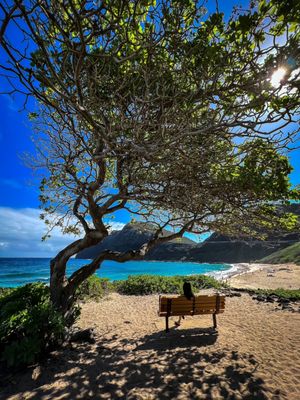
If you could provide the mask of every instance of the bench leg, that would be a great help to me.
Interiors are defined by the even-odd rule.
[[[169,322],[168,318],[170,317],[166,316],[166,332],[169,332]]]
[[[211,315],[213,316],[213,326],[215,330],[217,327],[217,323],[216,314]]]

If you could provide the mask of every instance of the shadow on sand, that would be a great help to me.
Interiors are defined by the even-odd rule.
[[[218,333],[208,329],[187,329],[185,330],[172,330],[167,334],[163,331],[133,339],[120,339],[116,334],[104,340],[99,339],[95,345],[80,344],[54,353],[42,364],[40,377],[33,381],[32,376],[33,368],[25,373],[19,373],[14,377],[15,385],[11,382],[0,393],[0,399],[6,399],[14,393],[19,400],[27,390],[32,393],[30,399],[106,399],[178,399],[266,399],[263,380],[255,376],[257,363],[253,356],[243,354],[227,349],[217,348]]]

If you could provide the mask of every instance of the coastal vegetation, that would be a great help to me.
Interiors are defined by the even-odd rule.
[[[83,301],[85,300],[92,299],[96,301],[102,298],[114,289],[114,284],[106,278],[100,278],[95,275],[92,275],[79,286],[76,292],[76,298]]]
[[[33,283],[14,289],[6,290],[6,293],[0,297],[0,345],[1,361],[5,361],[8,366],[22,366],[33,363],[42,357],[47,350],[51,349],[54,345],[63,340],[66,323],[62,315],[54,309],[50,300],[49,289],[46,285],[39,283]]]
[[[4,296],[5,296],[10,293],[13,289],[11,288],[6,288],[0,287],[0,299]]]
[[[300,289],[287,289],[280,288],[276,289],[260,289],[253,291],[258,295],[263,295],[268,297],[273,296],[280,300],[299,301],[300,301]]]
[[[116,291],[121,294],[132,295],[136,295],[159,294],[159,293],[170,294],[175,293],[182,294],[183,282],[190,282],[195,293],[201,289],[212,288],[219,289],[226,286],[215,279],[211,277],[203,275],[177,276],[170,277],[153,275],[138,275],[134,276],[129,276],[127,280],[113,282]]]
[[[192,233],[220,232],[234,236],[264,238],[267,232],[293,229],[297,223],[297,217],[278,208],[278,204],[287,204],[293,199],[299,199],[299,192],[291,187],[288,176],[292,169],[284,152],[297,134],[296,122],[299,109],[299,51],[298,7],[296,3],[276,0],[251,2],[248,10],[236,10],[228,20],[218,7],[208,15],[205,9],[193,1],[143,0],[125,1],[113,0],[100,2],[89,0],[28,1],[8,0],[1,7],[0,42],[9,60],[0,66],[11,87],[10,93],[21,93],[27,102],[28,95],[36,99],[36,108],[29,114],[34,126],[34,141],[37,152],[28,159],[29,164],[43,174],[40,184],[41,217],[49,228],[46,239],[54,227],[58,227],[65,233],[73,233],[79,237],[55,256],[51,262],[50,296],[53,306],[64,318],[72,320],[72,311],[78,287],[99,268],[104,260],[125,261],[143,258],[155,245]],[[109,234],[111,219],[121,210],[156,227],[154,233],[139,249],[122,252],[105,250],[70,276],[66,276],[67,261],[80,251],[103,241]],[[165,227],[173,231],[167,238],[160,234]],[[16,36],[10,34],[12,26]]]
[[[77,300],[99,300],[111,292],[116,292],[120,294],[131,295],[168,294],[182,294],[183,282],[190,282],[194,291],[197,292],[202,289],[212,288],[217,289],[227,288],[229,286],[223,282],[221,282],[212,277],[206,275],[168,276],[152,275],[142,274],[129,276],[126,280],[119,280],[111,281],[106,278],[100,278],[95,275],[93,275],[80,285],[76,293]]]
[[[300,243],[295,243],[285,248],[275,252],[264,258],[260,260],[260,262],[274,264],[294,263],[300,265]]]

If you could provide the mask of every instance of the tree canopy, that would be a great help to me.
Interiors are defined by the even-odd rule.
[[[96,270],[105,258],[121,261],[143,256],[153,245],[167,239],[159,236],[165,226],[174,228],[174,235],[168,239],[190,232],[200,233],[213,231],[239,235],[262,236],[265,231],[293,227],[297,221],[292,214],[279,214],[277,205],[299,198],[299,193],[291,187],[288,176],[292,169],[284,152],[297,137],[299,112],[299,5],[289,1],[252,1],[246,11],[237,9],[227,19],[217,6],[215,12],[207,15],[204,2],[176,0],[108,0],[104,1],[78,0],[47,0],[7,1],[2,3],[1,44],[9,59],[1,68],[11,84],[11,93],[18,92],[35,97],[38,107],[29,115],[35,124],[37,153],[32,162],[44,170],[40,198],[44,210],[43,217],[50,227],[58,225],[65,232],[81,233],[83,238],[76,241],[58,254],[52,263],[51,285],[71,293],[74,287]],[[67,260],[83,248],[100,242],[108,233],[108,219],[121,208],[158,227],[152,240],[137,251],[120,254],[107,251],[66,279],[65,268]],[[22,44],[16,44],[11,33],[13,26],[23,38]],[[278,70],[282,74],[275,80]]]

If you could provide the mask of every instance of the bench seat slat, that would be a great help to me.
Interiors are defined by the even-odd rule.
[[[216,299],[214,300],[210,300],[205,302],[203,301],[195,301],[194,303],[192,302],[177,302],[176,300],[172,300],[169,302],[173,305],[172,306],[178,305],[179,306],[188,306],[199,305],[216,304],[217,300]],[[225,304],[225,301],[220,299],[219,304]],[[167,306],[168,303],[162,302],[164,303],[161,303],[162,306]]]
[[[217,312],[217,310],[216,307],[211,307],[209,308],[195,309],[194,311],[192,310],[171,310],[169,313],[170,315],[179,314],[185,314],[189,315],[205,312],[209,312],[214,313],[212,312]],[[158,312],[163,313],[167,313],[169,312],[166,310],[161,310]],[[224,312],[224,309],[219,309],[218,311],[220,312]]]
[[[216,301],[207,303],[202,303],[188,304],[172,302],[171,305],[171,307],[172,309],[176,307],[177,308],[181,308],[179,307],[186,308],[190,308],[192,309],[194,307],[208,307],[212,305],[216,306]],[[225,307],[225,303],[220,301],[219,306],[224,308]],[[166,308],[169,306],[166,304],[161,304],[161,308]]]
[[[193,310],[192,308],[173,308],[169,311],[172,312],[193,312],[193,311],[195,312],[199,310],[215,310],[217,309],[216,305],[212,305],[210,306],[201,307],[197,307]],[[160,310],[163,311],[167,312],[169,310],[165,309]],[[223,309],[225,308],[221,308],[219,309]]]
[[[178,297],[161,297],[161,301],[167,303],[168,299],[169,300],[186,303],[189,302],[198,301],[202,302],[209,301],[213,301],[215,300],[217,296],[209,296],[205,297],[203,296],[195,297],[195,299],[188,299],[182,296]],[[224,296],[220,296],[220,300],[224,300]]]
[[[202,303],[198,302],[194,304],[188,304],[173,302],[172,300],[171,306],[172,308],[177,307],[184,307],[186,308],[191,307],[189,308],[198,307],[206,307],[217,304],[216,301],[211,301],[208,303]],[[225,302],[223,301],[218,303],[220,307],[225,307]],[[166,304],[160,304],[161,308],[165,308],[169,306]]]
[[[215,313],[215,314],[219,314],[224,312],[224,310],[219,310],[217,313],[215,308],[211,310],[198,310],[197,312],[193,313],[189,313],[183,312],[185,313],[180,312],[176,313],[170,313],[169,316],[192,316],[199,315],[210,314],[208,315]],[[166,312],[159,312],[159,316],[166,316],[169,314]]]
[[[180,295],[161,295],[161,299],[163,300],[168,299],[173,299],[187,301],[193,301],[193,298],[190,300],[185,297],[186,296]],[[195,297],[196,301],[197,299],[201,300],[205,300],[211,298],[215,298],[218,296],[216,295],[196,295]],[[219,298],[223,298],[226,296],[222,295],[218,295],[221,297]]]
[[[216,304],[217,299],[212,299],[205,301],[198,301],[196,300],[195,302],[186,300],[188,301],[185,302],[181,301],[177,301],[176,299],[172,299],[171,301],[172,305],[188,305],[193,306],[193,304],[198,305],[212,304]],[[159,303],[162,306],[167,306],[168,302],[164,301],[163,301]],[[220,299],[219,304],[225,304],[225,301]]]

